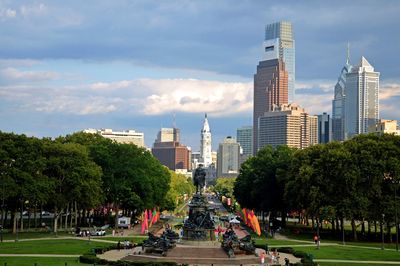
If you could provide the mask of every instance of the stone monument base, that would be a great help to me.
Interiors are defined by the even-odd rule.
[[[196,241],[198,239],[202,241],[216,241],[214,229],[193,229],[183,228],[183,235],[182,240],[187,241],[187,240]]]

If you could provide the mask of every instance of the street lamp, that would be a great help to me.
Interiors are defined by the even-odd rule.
[[[396,236],[396,251],[399,251],[399,228],[398,224],[397,205],[397,188],[400,182],[400,180],[397,180],[393,178],[390,174],[391,173],[384,173],[384,178],[385,180],[389,180],[393,185],[394,183],[394,196],[395,214],[395,218]]]

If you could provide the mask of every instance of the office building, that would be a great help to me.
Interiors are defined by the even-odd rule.
[[[253,127],[251,126],[246,126],[237,129],[237,134],[236,139],[237,141],[240,145],[242,149],[242,154],[245,156],[249,156],[253,155]]]
[[[371,125],[369,128],[369,133],[374,133],[380,135],[385,134],[389,134],[400,135],[400,128],[399,128],[397,120],[391,120],[379,119],[376,125]]]
[[[228,136],[228,137],[224,139],[222,143],[219,144],[217,155],[217,178],[222,177],[235,177],[239,174],[239,170],[240,166],[239,167],[240,146],[233,137]]]
[[[327,143],[331,141],[332,124],[331,122],[330,115],[324,112],[322,115],[318,115],[318,143]]]
[[[345,140],[345,108],[346,86],[346,75],[351,71],[352,67],[349,62],[349,45],[347,51],[347,58],[346,63],[343,67],[341,71],[340,75],[334,89],[334,99],[332,102],[332,140],[337,141],[341,141]]]
[[[288,104],[288,74],[284,67],[284,63],[279,59],[271,59],[273,60],[261,61],[257,67],[257,72],[254,76],[253,122],[253,154],[257,153],[258,142],[258,125],[259,117],[263,116],[265,112],[271,111],[273,105]]]
[[[353,67],[350,72],[346,74],[345,121],[345,139],[348,139],[358,134],[368,133],[368,128],[377,124],[379,117],[379,72],[375,72],[373,67],[363,56],[360,61],[359,65]]]
[[[295,44],[291,22],[283,21],[281,22],[273,23],[266,26],[265,31],[264,52],[264,60],[279,59],[284,62],[286,71],[288,72],[288,103],[293,102],[295,97]]]
[[[180,136],[180,130],[176,128],[162,128],[159,132],[151,150],[152,154],[160,161],[160,163],[166,166],[171,170],[180,172],[185,171],[191,170],[191,161],[190,163],[191,155],[191,149],[184,145],[180,144],[179,140]]]
[[[171,142],[175,141],[176,142],[180,142],[180,130],[177,128],[161,128],[161,129],[158,133],[157,138],[155,142]]]
[[[111,129],[86,129],[82,131],[85,133],[98,134],[104,137],[112,140],[118,143],[127,144],[134,144],[139,147],[145,147],[144,140],[144,133],[138,132],[134,130],[118,131],[114,131]]]
[[[305,110],[295,103],[290,104],[274,105],[272,112],[267,112],[259,118],[259,137],[257,150],[262,149],[264,146],[269,145],[275,147],[279,145],[286,145],[290,147],[300,148],[302,149],[318,143],[317,130],[317,124],[318,118],[315,116],[310,116]]]
[[[204,167],[208,167],[212,162],[212,141],[210,128],[207,117],[207,114],[205,114],[205,117],[203,122],[203,126],[201,131],[200,152],[200,163],[202,163]]]

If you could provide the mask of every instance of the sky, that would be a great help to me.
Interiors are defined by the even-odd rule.
[[[363,55],[380,74],[380,117],[400,120],[400,69],[398,48],[400,44],[400,1],[379,0],[329,1],[233,1],[229,0],[179,1],[126,0],[104,1],[34,1],[0,0],[0,130],[40,137],[56,137],[89,128],[111,128],[118,131],[132,129],[145,133],[145,144],[150,148],[160,128],[176,126],[181,129],[181,142],[196,151],[200,144],[200,132],[206,112],[213,136],[213,150],[227,136],[235,136],[237,127],[252,125],[253,78],[258,62],[262,60],[262,44],[266,24],[284,20],[292,22],[296,48],[296,101],[311,114],[331,113],[334,86],[346,59],[347,43],[350,43],[350,62],[355,65]]]

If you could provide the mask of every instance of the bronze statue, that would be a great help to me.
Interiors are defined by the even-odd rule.
[[[196,193],[200,193],[201,195],[201,189],[204,187],[205,183],[206,172],[201,163],[195,170],[193,180],[194,184],[196,187]]]

